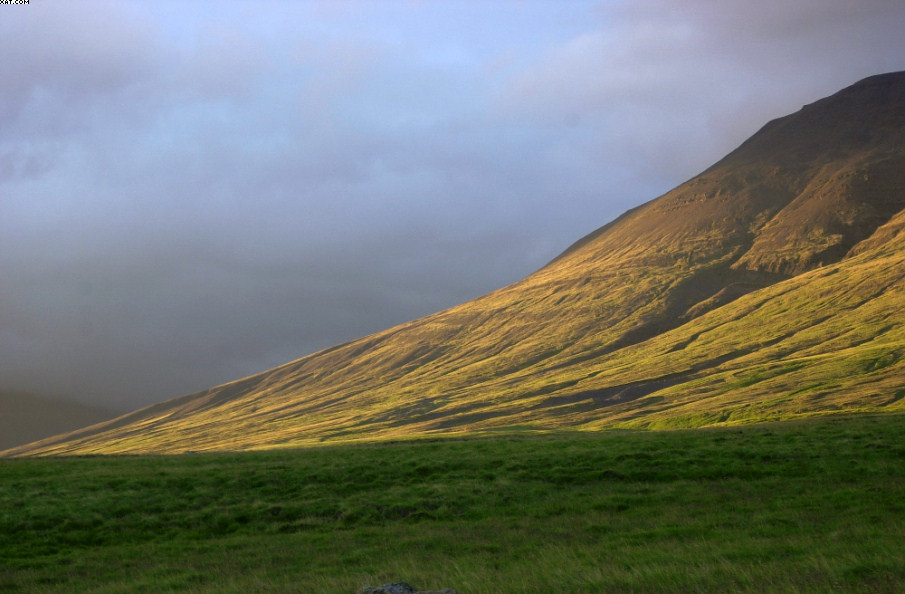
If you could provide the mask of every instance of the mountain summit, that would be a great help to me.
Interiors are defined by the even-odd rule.
[[[517,283],[462,305],[297,360],[259,374],[141,410],[109,422],[8,452],[14,454],[169,452],[285,447],[316,443],[509,428],[530,429],[632,427],[660,428],[749,422],[843,411],[882,411],[905,406],[905,72],[873,76],[772,122],[703,173],[662,196],[630,211],[580,240],[545,267]]]

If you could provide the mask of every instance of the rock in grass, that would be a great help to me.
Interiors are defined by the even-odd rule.
[[[367,587],[358,591],[358,594],[417,594],[417,591],[410,585],[404,582],[387,584],[374,587]]]
[[[385,584],[380,586],[364,588],[358,591],[358,594],[417,594],[417,591],[410,585],[404,582],[399,583]]]
[[[404,582],[386,584],[373,587],[367,587],[359,590],[357,594],[457,594],[456,590],[447,588],[442,590],[434,590],[420,591],[415,589],[410,585]]]

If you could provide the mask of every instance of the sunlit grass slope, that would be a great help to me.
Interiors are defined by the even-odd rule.
[[[487,594],[573,592],[900,592],[905,590],[905,414],[861,414],[741,427],[669,432],[608,431],[434,439],[257,452],[192,455],[0,459],[0,592],[222,592],[353,593],[363,586],[404,580],[422,589],[456,588],[459,592]]]
[[[257,375],[145,409],[104,425],[12,451],[35,454],[193,451],[284,447],[304,444],[518,427],[531,429],[625,427],[675,427],[748,422],[844,411],[896,410],[905,406],[905,210],[905,72],[872,77],[771,123],[711,168],[661,197],[631,211],[583,239],[541,270],[517,283],[460,306],[294,361]]]

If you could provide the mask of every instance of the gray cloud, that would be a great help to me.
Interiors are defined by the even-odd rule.
[[[905,68],[905,10],[898,2],[868,1],[674,3],[648,0],[639,2],[563,3],[233,3],[87,2],[0,7],[0,308],[0,387],[67,396],[126,409],[208,387],[478,296],[529,274],[588,231],[704,169],[767,121],[873,73]]]
[[[600,25],[561,44],[551,46],[540,60],[513,80],[501,97],[502,110],[514,110],[528,120],[552,126],[573,122],[605,131],[597,145],[604,156],[637,163],[641,173],[671,180],[696,171],[730,149],[765,122],[849,84],[868,74],[900,69],[904,61],[896,55],[902,44],[897,38],[905,9],[893,0],[858,3],[841,0],[787,3],[780,0],[753,3],[736,0],[717,4],[701,1],[674,3],[657,0],[626,3],[602,3],[598,13]],[[675,150],[679,143],[699,150]]]

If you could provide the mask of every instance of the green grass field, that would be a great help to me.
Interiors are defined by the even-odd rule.
[[[905,414],[826,417],[767,425],[686,431],[514,434],[249,453],[143,457],[35,458],[0,460],[0,592],[296,592],[353,593],[362,586],[404,580],[421,589],[451,587],[463,594],[518,592],[905,591]]]

